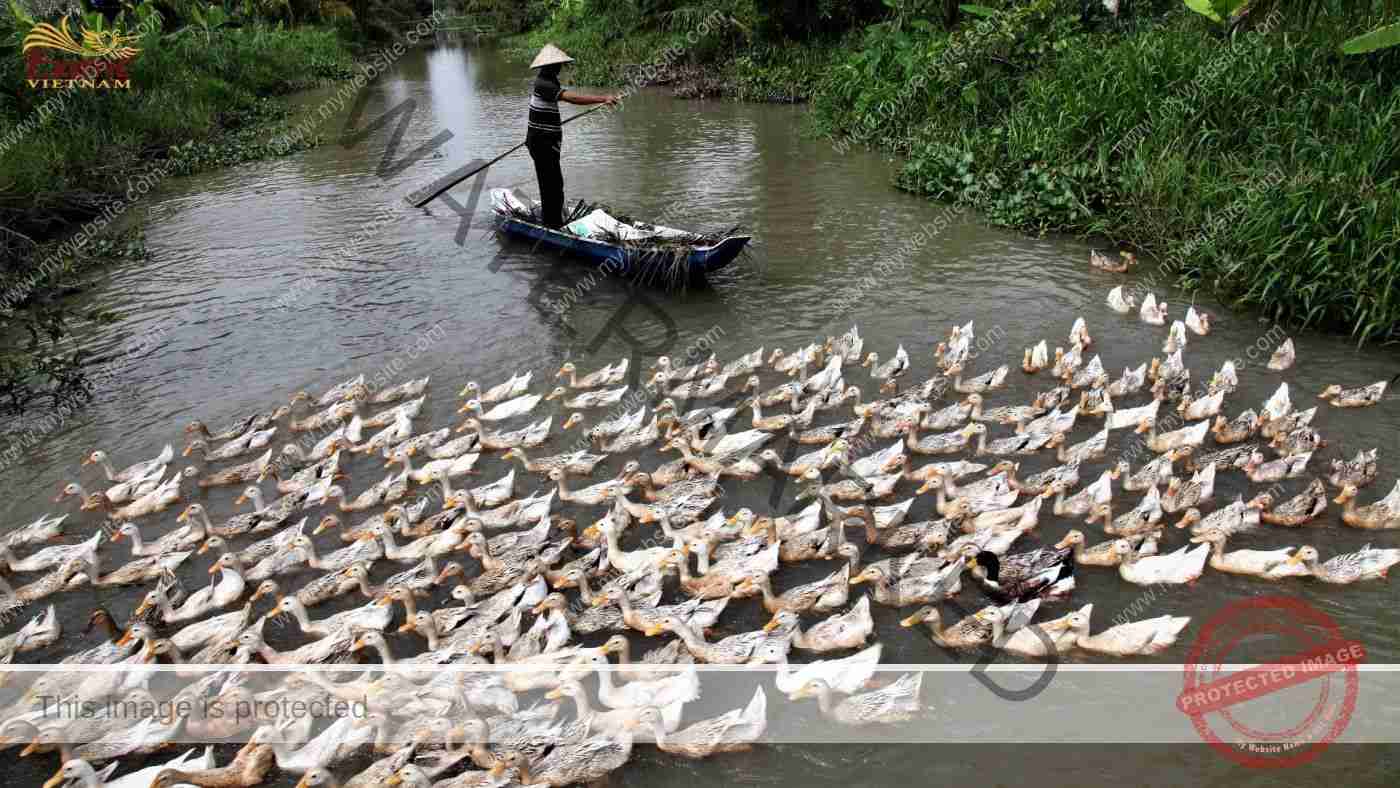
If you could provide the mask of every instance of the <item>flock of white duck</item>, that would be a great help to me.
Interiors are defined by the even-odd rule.
[[[1288,528],[1321,523],[1334,493],[1342,523],[1359,529],[1400,529],[1400,484],[1380,501],[1358,506],[1357,493],[1377,478],[1376,450],[1333,461],[1297,495],[1282,501],[1278,486],[1249,500],[1218,501],[1216,474],[1238,474],[1263,485],[1306,474],[1323,439],[1283,385],[1263,406],[1230,416],[1224,407],[1238,380],[1230,362],[1197,387],[1182,359],[1189,335],[1209,334],[1209,318],[1193,309],[1171,326],[1162,355],[1110,381],[1082,318],[1052,357],[1045,341],[1025,351],[1023,372],[1053,378],[1031,404],[985,406],[1010,373],[1006,366],[964,379],[974,336],[972,323],[956,327],[934,349],[934,376],[899,391],[913,365],[902,346],[883,364],[856,331],[803,348],[680,367],[658,358],[636,411],[626,405],[626,360],[582,377],[566,363],[552,392],[532,393],[530,372],[490,388],[466,384],[461,427],[425,431],[418,426],[427,378],[372,392],[360,377],[216,431],[191,422],[185,451],[204,465],[171,472],[173,449],[119,471],[101,450],[86,457],[101,482],[68,483],[59,494],[109,518],[89,539],[27,551],[29,546],[65,537],[71,514],[51,515],[3,535],[0,564],[31,581],[0,582],[4,609],[13,612],[80,585],[154,584],[127,623],[98,608],[91,620],[108,638],[61,664],[123,666],[107,673],[8,674],[0,746],[57,754],[62,767],[44,786],[246,786],[260,784],[274,768],[301,774],[300,786],[448,786],[563,785],[598,779],[628,761],[635,738],[690,758],[744,748],[763,735],[767,721],[765,688],[725,715],[683,725],[684,706],[701,692],[696,664],[776,664],[775,688],[793,699],[811,698],[832,721],[855,725],[906,720],[921,712],[920,673],[880,684],[871,604],[918,607],[902,625],[927,625],[934,642],[949,648],[996,648],[1031,658],[1075,650],[1116,657],[1159,653],[1174,643],[1190,619],[1164,616],[1092,631],[1092,604],[1035,623],[1040,607],[1071,596],[1077,578],[1101,583],[1109,571],[1136,585],[1188,584],[1210,569],[1264,578],[1349,583],[1383,577],[1400,550],[1368,548],[1323,560],[1314,546],[1228,551],[1227,540],[1262,523]],[[309,719],[124,718],[117,714],[57,720],[39,710],[41,696],[87,701],[152,699],[150,663],[225,665],[178,690],[184,696],[234,701],[255,696],[239,664],[335,664],[360,659],[429,669],[373,675],[289,670],[274,691],[282,697],[365,699],[370,713],[313,732]],[[787,514],[721,510],[724,480],[784,474],[799,478],[798,504]],[[228,765],[215,766],[211,749],[117,776],[119,758],[164,748],[179,735],[202,740],[244,735],[248,742]],[[55,643],[61,628],[52,606],[0,641],[3,659]],[[593,420],[572,451],[539,457],[557,413],[508,430],[502,422],[531,420],[551,400],[563,400],[565,430]],[[728,605],[756,596],[772,618],[762,629],[713,638]],[[248,510],[216,524],[199,502],[176,506],[197,489],[232,485]],[[1011,552],[1036,527],[1043,507],[1086,523],[1052,545]],[[549,483],[521,496],[515,467],[481,487],[463,481],[490,452]],[[835,570],[814,581],[778,590],[772,576],[781,563],[830,560]],[[962,592],[963,577],[991,601],[964,619],[944,625],[938,604]],[[394,471],[351,497],[345,466],[377,454]],[[1379,402],[1385,383],[1319,394],[1335,408]],[[306,645],[278,652],[263,639],[266,622],[295,623]],[[187,593],[173,570],[208,553],[210,585]],[[1091,472],[1115,428],[1137,432],[1116,464]],[[1011,456],[1052,452],[1060,464],[1022,479]],[[628,631],[673,636],[634,660]],[[365,603],[318,620],[309,611],[345,594]],[[868,375],[886,398],[868,402],[846,375]],[[336,772],[366,747],[379,758],[354,776]],[[1148,295],[1140,310],[1144,322],[1163,324],[1167,307]],[[936,519],[910,521],[910,510],[923,495],[933,497]],[[813,447],[788,459],[766,444],[777,437]],[[434,666],[488,662],[509,671],[431,671]],[[645,471],[639,457],[650,447],[679,456]],[[788,665],[790,649],[845,657]],[[1168,514],[1191,542],[1168,550]],[[310,435],[274,454],[270,444],[285,432]],[[178,526],[153,534],[160,513],[178,511]],[[1267,365],[1276,371],[1292,365],[1290,342]],[[345,544],[328,551],[312,538],[329,530]],[[1119,312],[1135,306],[1117,287],[1107,300]],[[1068,439],[1081,419],[1095,422],[1087,440]],[[375,565],[397,566],[395,575],[372,583]],[[618,472],[580,488],[606,462]],[[581,529],[558,512],[566,505],[590,526]],[[442,494],[412,498],[414,484]],[[1115,489],[1142,495],[1129,507]],[[765,389],[763,373],[783,381]]]

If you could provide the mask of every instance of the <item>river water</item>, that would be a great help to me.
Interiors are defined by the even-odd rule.
[[[836,153],[827,142],[802,137],[801,107],[673,100],[662,91],[642,90],[618,113],[598,113],[566,128],[563,158],[568,199],[603,200],[620,211],[701,230],[741,224],[755,234],[754,253],[687,293],[638,292],[491,234],[488,200],[472,204],[470,183],[452,191],[462,213],[439,201],[423,211],[404,208],[402,195],[469,160],[491,157],[520,140],[529,74],[518,64],[486,50],[443,48],[408,53],[393,71],[365,88],[358,128],[397,109],[383,128],[346,144],[336,141],[297,155],[165,183],[128,219],[143,226],[151,259],[105,273],[81,299],[123,314],[116,325],[80,329],[78,341],[106,366],[94,403],[69,417],[4,474],[4,528],[62,508],[49,501],[90,450],[104,448],[118,467],[154,455],[194,417],[218,426],[252,410],[267,411],[301,389],[317,392],[358,373],[397,380],[432,375],[430,397],[417,426],[456,424],[457,391],[468,378],[490,386],[524,369],[548,379],[565,359],[587,371],[626,356],[646,366],[660,353],[693,363],[715,352],[724,361],[760,346],[791,348],[859,325],[867,346],[886,359],[900,342],[910,351],[916,383],[932,372],[931,348],[955,324],[974,319],[979,341],[970,374],[1012,363],[1008,387],[988,398],[996,404],[1024,403],[1051,383],[1016,369],[1022,349],[1043,338],[1062,346],[1074,317],[1083,316],[1112,375],[1159,354],[1166,331],[1108,311],[1102,300],[1109,287],[1139,277],[1106,274],[1087,266],[1089,246],[1079,240],[1025,237],[982,226],[975,216],[894,191],[889,161],[869,152]],[[646,750],[614,777],[625,785],[669,785],[695,779],[763,784],[892,785],[914,780],[1067,785],[1089,782],[1237,784],[1244,774],[1205,747],[1027,747],[1016,757],[993,746],[777,746],[694,764]],[[1192,338],[1184,356],[1199,381],[1228,359],[1239,359],[1241,384],[1225,408],[1232,415],[1261,403],[1284,380],[1304,408],[1326,384],[1362,385],[1397,373],[1394,350],[1356,349],[1343,337],[1295,334],[1299,362],[1282,375],[1262,367],[1283,329],[1201,297],[1195,303],[1216,318],[1212,335]],[[1075,599],[1095,602],[1095,631],[1125,608],[1141,618],[1165,614],[1208,617],[1230,601],[1276,592],[1278,587],[1209,571],[1198,583],[1145,596],[1107,570],[1085,570]],[[1295,582],[1285,589],[1333,618],[1347,636],[1364,641],[1371,662],[1400,662],[1393,585],[1380,582],[1347,587]],[[1381,476],[1361,497],[1369,501],[1395,484],[1400,401],[1361,411],[1321,409],[1314,424],[1332,441],[1320,458],[1380,446]],[[1309,539],[1325,557],[1363,545],[1400,546],[1395,535],[1343,528],[1334,505],[1320,526],[1291,534],[1275,527],[1231,541],[1231,547],[1276,547]],[[142,590],[94,593],[89,588],[56,598],[66,631],[58,644],[20,659],[50,661],[95,640],[78,634],[94,603],[128,615]],[[1338,749],[1281,779],[1300,785],[1339,776],[1353,784],[1382,782],[1393,754],[1373,747]],[[896,621],[902,612],[876,606],[877,630],[887,663],[949,662],[950,656]],[[487,171],[483,184],[535,190],[531,163],[523,150]],[[333,108],[323,132],[338,141],[348,113],[333,87],[298,97],[306,115]],[[771,509],[772,481],[726,482],[725,508]],[[768,618],[756,603],[732,604],[722,626],[729,633],[752,629]],[[774,575],[779,589],[823,575],[835,566],[815,561]],[[1036,543],[1054,542],[1074,524],[1046,508]],[[355,461],[348,484],[351,496],[381,476],[376,464]],[[198,492],[216,521],[233,511],[231,491]],[[20,784],[38,784],[55,758],[8,769]],[[1222,474],[1215,495],[1229,499],[1250,487],[1240,474]],[[149,538],[171,527],[179,507],[141,523]],[[1195,624],[1178,644],[1154,661],[1176,665],[1185,659]],[[202,583],[208,555],[181,569],[192,588]],[[896,271],[868,289],[860,281],[880,261]],[[506,466],[494,455],[479,465],[484,481],[500,477]],[[98,519],[74,513],[69,533],[88,534]],[[1050,466],[1044,453],[1022,461],[1022,475]],[[393,165],[421,145],[429,152],[400,170]],[[534,451],[545,455],[574,441],[572,434]],[[1180,317],[1182,296],[1158,287]],[[860,370],[847,370],[870,396],[875,392]],[[1130,437],[1119,431],[1109,447],[1113,458]],[[923,519],[932,502],[918,501],[910,519]],[[1174,528],[1163,546],[1173,550],[1185,540]],[[1288,496],[1302,489],[1307,478],[1284,482]],[[1073,442],[1098,428],[1080,421]],[[312,612],[317,618],[346,605],[334,602]],[[339,541],[327,534],[317,542],[326,551]],[[786,508],[796,487],[777,491]]]

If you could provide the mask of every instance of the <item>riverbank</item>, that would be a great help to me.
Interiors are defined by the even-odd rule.
[[[6,176],[0,188],[0,222],[6,231],[0,241],[3,275],[0,281],[0,334],[10,338],[0,356],[0,408],[15,414],[32,405],[62,408],[82,393],[81,355],[60,348],[70,317],[59,302],[90,269],[139,253],[139,239],[130,237],[99,244],[110,224],[166,178],[294,152],[317,144],[317,138],[301,136],[284,145],[288,109],[279,97],[319,84],[352,76],[351,49],[345,37],[331,28],[281,26],[251,21],[239,27],[169,29],[169,20],[147,17],[126,19],[123,29],[140,36],[132,45],[141,51],[129,64],[130,87],[109,89],[28,87],[25,62],[15,44],[31,21],[4,12],[0,40],[7,42],[0,78],[17,87],[0,97],[0,118],[6,131],[0,142],[0,164]]]
[[[526,51],[549,39],[581,57],[574,79],[586,84],[670,84],[678,95],[809,101],[809,125],[843,151],[856,144],[882,148],[905,158],[895,184],[904,190],[975,208],[990,223],[1034,233],[1061,232],[1104,237],[1140,253],[1154,287],[1209,288],[1235,306],[1258,310],[1285,324],[1330,329],[1366,342],[1400,339],[1400,140],[1394,133],[1400,92],[1391,76],[1400,66],[1400,47],[1359,57],[1339,54],[1338,42],[1387,20],[1383,1],[1323,10],[1315,19],[1261,11],[1232,35],[1176,2],[1137,2],[1119,17],[1080,18],[1081,4],[1070,0],[983,3],[979,16],[966,15],[950,29],[904,2],[861,19],[833,19],[797,40],[773,32],[782,22],[760,12],[739,20],[728,3],[728,25],[695,37],[706,3],[682,18],[609,13],[603,3],[580,2],[509,44]]]

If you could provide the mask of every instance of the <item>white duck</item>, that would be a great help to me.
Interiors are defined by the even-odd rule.
[[[1145,419],[1140,422],[1136,432],[1146,434],[1145,443],[1152,451],[1159,453],[1164,453],[1173,449],[1188,446],[1194,447],[1201,445],[1211,424],[1208,419],[1167,433],[1157,434],[1154,422]]]
[[[164,589],[160,587],[148,593],[134,613],[138,618],[153,608],[159,610],[161,619],[167,623],[176,623],[200,617],[211,611],[230,605],[241,597],[247,585],[240,562],[234,554],[225,553],[209,569],[210,574],[219,573],[217,580],[190,595],[178,609],[172,606]]]
[[[621,401],[630,387],[625,385],[614,389],[591,391],[579,393],[572,397],[567,397],[567,390],[563,387],[557,387],[544,399],[548,401],[564,396],[563,404],[565,408],[575,410],[606,407],[616,404]]]
[[[1290,414],[1293,409],[1287,383],[1282,383],[1276,391],[1264,404],[1260,413],[1261,417],[1265,422],[1279,420]]]
[[[1180,319],[1172,322],[1167,338],[1164,343],[1162,348],[1163,352],[1168,354],[1179,351],[1185,348],[1187,344],[1187,336],[1185,324]]]
[[[892,358],[883,364],[879,363],[878,354],[872,351],[861,365],[872,369],[870,375],[873,380],[888,380],[904,375],[910,367],[909,356],[901,343]]]
[[[774,676],[776,687],[785,694],[796,692],[809,682],[818,679],[822,680],[835,691],[844,694],[852,694],[862,689],[873,675],[879,663],[883,644],[876,643],[850,656],[833,660],[820,660],[794,666],[788,664],[786,650],[780,642],[765,642],[755,654],[763,663],[774,663],[779,666]]]
[[[1123,376],[1111,383],[1107,388],[1108,393],[1115,397],[1120,397],[1135,393],[1141,389],[1145,383],[1147,366],[1144,362],[1135,369],[1125,368]]]
[[[1208,335],[1211,331],[1210,318],[1209,314],[1203,311],[1199,311],[1195,310],[1194,306],[1189,306],[1183,323],[1194,333],[1200,336]]]
[[[1286,338],[1276,349],[1267,364],[1268,369],[1276,371],[1283,371],[1289,369],[1293,364],[1296,358],[1295,348],[1291,338]]]
[[[1087,329],[1087,324],[1084,318],[1081,316],[1075,319],[1068,336],[1068,340],[1071,345],[1079,344],[1082,347],[1086,347],[1092,344],[1093,340]]]
[[[1119,285],[1114,288],[1108,293],[1107,300],[1107,304],[1112,310],[1121,314],[1129,314],[1136,305],[1136,300],[1130,295],[1126,295],[1123,291],[1123,286]]]
[[[410,401],[385,410],[363,420],[363,426],[372,428],[383,427],[398,421],[401,416],[406,416],[411,420],[419,415],[427,397],[420,397]]]
[[[1049,363],[1048,343],[1042,339],[1032,347],[1024,350],[1022,367],[1027,374],[1033,374],[1045,368]]]
[[[533,371],[522,373],[514,374],[505,382],[482,392],[479,385],[473,381],[469,381],[459,393],[460,398],[474,397],[482,403],[489,404],[501,402],[510,398],[519,396],[528,390],[533,375]]]
[[[183,771],[198,771],[212,769],[215,764],[212,746],[206,746],[203,755],[196,756],[199,750],[195,748],[168,762],[154,765],[113,779],[108,779],[118,764],[113,764],[99,773],[84,759],[73,759],[65,762],[53,776],[43,784],[42,788],[55,788],[66,783],[72,783],[84,788],[148,788],[159,773],[167,769],[177,769]]]
[[[1139,310],[1140,319],[1144,322],[1153,325],[1164,325],[1168,308],[1167,302],[1163,302],[1159,305],[1154,294],[1148,292],[1144,297],[1142,304]]]
[[[635,681],[621,686],[614,684],[612,671],[608,669],[598,670],[599,680],[598,696],[601,703],[610,708],[632,708],[645,706],[666,707],[678,701],[688,702],[699,697],[700,689],[697,669],[692,664],[687,670],[674,676],[652,680]],[[606,668],[611,666],[605,655],[595,655],[589,659],[596,666]]]
[[[1227,394],[1233,393],[1238,385],[1238,377],[1236,368],[1232,361],[1226,360],[1215,374],[1214,373],[1208,383],[1208,392],[1212,394],[1220,392]]]
[[[1226,393],[1223,389],[1204,397],[1194,398],[1190,393],[1184,394],[1178,407],[1178,411],[1184,420],[1193,421],[1211,418],[1219,414]]]
[[[301,773],[319,767],[328,766],[351,755],[362,745],[371,742],[376,734],[373,726],[359,725],[356,717],[351,714],[339,717],[322,732],[299,748],[292,750],[286,743],[286,734],[273,737],[270,745],[274,752],[279,770]],[[293,721],[277,726],[282,729],[297,723]]]
[[[35,572],[59,565],[70,559],[96,552],[104,533],[100,529],[84,542],[71,545],[57,545],[44,548],[22,559],[16,557],[7,545],[0,544],[0,560],[4,561],[11,572]]]
[[[1082,650],[1116,656],[1148,655],[1161,653],[1176,642],[1181,632],[1191,622],[1189,617],[1164,615],[1151,619],[1119,624],[1094,635],[1090,635],[1090,616],[1094,605],[1090,604],[1068,616],[1065,623],[1075,638],[1074,644]]]
[[[529,413],[544,399],[543,395],[537,394],[527,394],[501,403],[485,411],[482,401],[476,399],[470,400],[457,412],[461,413],[475,412],[482,421],[500,421]]]
[[[1202,544],[1194,548],[1184,546],[1167,555],[1140,557],[1127,540],[1121,539],[1114,543],[1113,551],[1120,558],[1119,573],[1124,580],[1138,585],[1181,584],[1193,581],[1201,575],[1211,550],[1210,545]]]
[[[142,478],[148,477],[156,467],[167,465],[174,457],[173,447],[167,443],[162,452],[155,458],[134,464],[119,472],[114,470],[105,452],[98,450],[92,452],[83,460],[82,465],[97,464],[102,468],[108,480],[114,482],[126,482]]]

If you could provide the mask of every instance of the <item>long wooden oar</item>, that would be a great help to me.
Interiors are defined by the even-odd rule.
[[[522,142],[484,164],[476,165],[469,164],[441,177],[430,184],[407,195],[406,201],[414,207],[422,207],[468,178],[498,162],[526,145]],[[561,122],[561,126],[609,105],[600,104],[590,109],[579,113]]]

